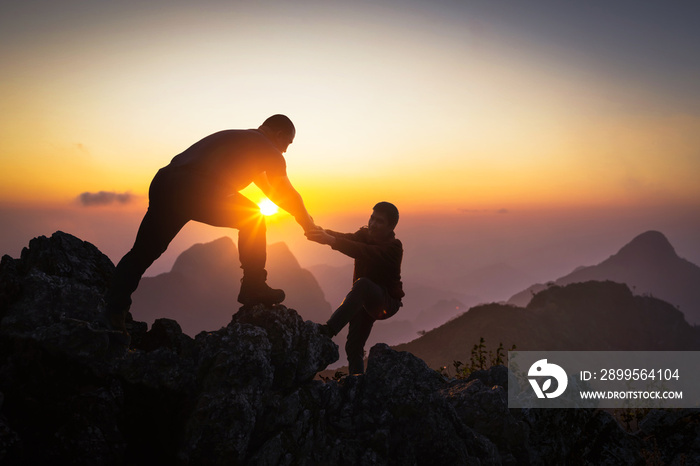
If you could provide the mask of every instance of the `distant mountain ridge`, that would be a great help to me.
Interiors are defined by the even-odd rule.
[[[242,274],[236,246],[231,238],[223,237],[208,243],[196,244],[179,255],[170,272],[153,277],[144,277],[133,296],[132,314],[141,320],[150,321],[164,317],[177,320],[185,333],[193,336],[202,331],[212,331],[226,325],[240,306],[237,300]],[[268,282],[272,287],[285,289],[286,295],[285,304],[303,310],[303,319],[325,322],[330,312],[330,306],[316,280],[310,272],[301,267],[284,242],[268,245]]]
[[[483,337],[489,349],[494,351],[500,342],[508,350],[515,344],[518,350],[573,351],[613,351],[700,350],[700,328],[689,325],[680,311],[670,304],[650,296],[634,296],[627,285],[610,281],[602,282],[591,281],[563,286],[554,285],[535,295],[526,308],[494,303],[474,307],[464,314],[411,342],[393,347],[400,351],[409,351],[424,360],[431,367],[451,366],[453,360],[469,361],[471,348]]]
[[[700,324],[700,267],[678,256],[672,245],[662,233],[657,231],[648,231],[639,235],[609,258],[597,265],[578,268],[571,273],[552,282],[561,286],[573,283],[594,280],[608,280],[627,284],[635,294],[648,294],[664,300],[678,307],[690,324],[696,325]],[[510,298],[507,303],[519,306],[526,306],[534,294],[545,289],[548,285],[536,284]]]

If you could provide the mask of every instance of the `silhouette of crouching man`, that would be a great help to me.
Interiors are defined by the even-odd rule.
[[[341,233],[330,230],[319,229],[306,231],[305,234],[309,240],[328,245],[332,248],[355,259],[352,289],[324,326],[323,331],[331,337],[337,335],[345,325],[349,324],[349,331],[345,348],[348,361],[350,374],[364,374],[364,348],[376,320],[386,319],[394,315],[402,305],[403,292],[401,278],[401,264],[403,253],[402,243],[395,236],[394,230],[399,220],[399,211],[392,203],[381,202],[375,205],[367,226],[360,228],[356,233]]]

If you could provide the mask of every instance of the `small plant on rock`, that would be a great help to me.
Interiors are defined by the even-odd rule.
[[[437,372],[446,377],[454,377],[460,379],[468,378],[471,373],[478,370],[485,370],[492,366],[505,364],[506,358],[506,351],[501,341],[495,352],[486,350],[485,338],[481,337],[479,343],[474,345],[471,352],[470,362],[467,364],[457,360],[452,361],[455,372],[454,376],[451,376],[446,366],[441,367]],[[516,349],[516,344],[509,349],[512,351]]]

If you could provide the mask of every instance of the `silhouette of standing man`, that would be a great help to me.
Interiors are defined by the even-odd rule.
[[[241,194],[240,190],[253,182],[277,205],[292,214],[306,232],[316,228],[300,196],[287,177],[284,153],[295,137],[295,128],[291,120],[283,115],[274,115],[264,121],[258,129],[220,131],[202,139],[177,156],[165,167],[158,171],[149,188],[149,206],[139,228],[133,247],[118,263],[106,301],[105,317],[109,326],[126,334],[125,318],[131,304],[131,296],[148,267],[165,251],[171,241],[188,221],[193,220],[211,225],[239,229],[238,246],[243,277],[238,301],[244,305],[264,304],[271,305],[281,303],[285,297],[284,291],[270,288],[266,282],[266,225],[258,206]]]

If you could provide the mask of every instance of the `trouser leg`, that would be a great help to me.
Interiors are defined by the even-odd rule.
[[[264,274],[266,259],[266,229],[265,220],[257,205],[239,193],[222,198],[207,199],[198,202],[198,206],[192,213],[192,219],[201,222],[214,226],[234,228],[239,229],[238,240],[239,258],[245,275]]]
[[[239,257],[244,274],[244,277],[265,280],[267,275],[265,270],[266,260],[266,224],[263,215],[248,215],[244,221],[240,222],[238,227],[239,231],[238,236]]]
[[[350,324],[347,342],[345,347],[351,373],[364,373],[363,357],[364,353],[364,346],[368,338],[375,320],[371,315],[376,315],[377,311],[385,307],[387,303],[387,294],[383,288],[367,278],[360,278],[354,283],[352,288],[342,303],[326,323],[333,334],[337,334],[345,325]]]
[[[365,312],[358,312],[349,323],[349,331],[345,347],[349,368],[349,374],[360,374],[364,373],[364,347],[368,339],[374,323],[375,319]]]
[[[212,225],[239,229],[238,241],[239,257],[244,274],[238,299],[241,304],[248,305],[262,304],[269,305],[281,303],[285,297],[283,290],[269,288],[266,283],[267,273],[265,269],[266,259],[266,227],[264,217],[260,212],[259,207],[241,194],[237,193],[222,199],[215,199],[205,204],[201,203],[199,208],[193,216],[194,220],[200,221]]]
[[[131,296],[137,288],[141,278],[150,265],[166,250],[170,242],[185,224],[187,220],[170,213],[150,207],[140,225],[133,247],[119,262],[115,270],[110,289],[107,295],[107,315],[118,315],[123,319],[131,304]]]
[[[266,230],[264,218],[260,214],[258,218],[254,216],[246,221],[239,224],[239,255],[243,276],[238,301],[244,305],[250,306],[261,303],[267,305],[280,304],[286,297],[283,290],[270,288],[266,283],[267,273],[265,269],[266,259]]]
[[[337,334],[346,325],[362,310],[369,315],[373,315],[372,311],[383,308],[387,301],[386,293],[384,289],[369,279],[365,278],[361,278],[355,281],[351,290],[341,304],[332,315],[328,321],[327,324],[333,334]]]

